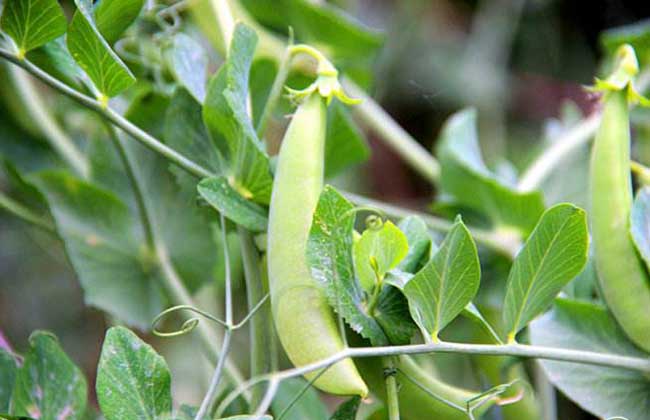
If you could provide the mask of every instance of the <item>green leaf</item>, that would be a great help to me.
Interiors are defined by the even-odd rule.
[[[98,5],[94,10],[95,22],[97,28],[108,44],[114,44],[126,30],[137,18],[144,4],[144,0],[101,0]]]
[[[515,228],[526,234],[532,230],[544,210],[543,198],[540,192],[519,192],[512,187],[505,184],[489,171],[481,157],[477,131],[476,109],[467,109],[450,116],[442,130],[438,144],[437,152],[441,165],[441,185],[443,190],[453,196],[457,202],[474,210],[484,212],[498,228]]]
[[[206,95],[206,89],[208,58],[206,52],[199,43],[189,36],[183,33],[178,33],[173,38],[168,53],[174,75],[179,84],[185,88],[199,103],[203,103]]]
[[[226,62],[210,81],[203,109],[203,117],[208,131],[215,142],[219,144],[222,135],[225,139],[225,144],[222,150],[227,160],[230,174],[234,181],[235,188],[245,197],[262,204],[269,204],[272,186],[269,160],[258,138],[247,110],[248,104],[248,80],[251,63],[257,42],[257,36],[253,30],[240,23],[236,26]]]
[[[75,13],[68,29],[67,40],[67,45],[70,53],[74,59],[90,78],[98,92],[98,97],[102,100],[116,96],[134,83],[136,78],[110,47],[95,25],[91,3],[87,0],[75,0],[78,9]]]
[[[437,246],[433,241],[426,224],[419,216],[409,216],[399,221],[398,225],[399,229],[405,234],[408,242],[408,253],[397,267],[402,271],[410,273],[414,273],[428,261],[431,253],[437,251]]]
[[[337,409],[330,418],[330,420],[355,420],[357,412],[359,408],[362,399],[358,396],[356,396],[351,398],[339,405]]]
[[[643,187],[637,194],[635,198],[630,217],[631,223],[631,232],[632,238],[637,250],[645,262],[647,267],[650,269],[650,187]]]
[[[98,366],[96,389],[100,408],[107,420],[138,419],[148,420],[167,419],[172,407],[172,403],[170,387],[171,379],[169,370],[165,361],[152,347],[140,339],[131,331],[123,327],[113,327],[107,331]]]
[[[382,281],[387,272],[396,267],[408,253],[408,244],[406,236],[390,221],[385,221],[380,228],[368,227],[362,234],[359,240],[355,241],[353,247],[353,257],[356,273],[362,288],[368,292],[372,291],[378,281]]]
[[[399,288],[386,284],[382,288],[377,305],[373,314],[374,318],[381,327],[391,344],[396,345],[401,345],[410,344],[411,339],[417,328],[410,315],[408,302],[406,298]]]
[[[501,344],[502,342],[500,338],[494,329],[488,321],[484,317],[480,312],[476,306],[471,302],[462,310],[462,316],[476,324],[480,329],[482,329],[486,336],[490,337],[493,343]]]
[[[439,332],[461,312],[477,293],[480,281],[480,267],[476,247],[469,231],[458,217],[452,228],[447,235],[434,257],[404,286],[403,291],[409,302],[410,311],[413,318],[423,332],[425,338],[437,339]]]
[[[47,199],[59,233],[64,242],[67,254],[84,290],[85,302],[108,312],[117,318],[143,329],[148,329],[152,320],[163,308],[163,296],[154,257],[136,232],[133,223],[133,219],[126,205],[113,194],[61,172],[47,172],[40,175],[35,182]]]
[[[189,91],[183,88],[177,88],[172,97],[166,112],[164,127],[164,138],[166,143],[175,150],[198,163],[202,166],[216,173],[221,173],[223,164],[221,155],[207,133],[201,115],[201,106],[191,95]]]
[[[0,413],[8,413],[10,405],[12,394],[14,388],[16,375],[18,369],[17,362],[14,356],[0,347]]]
[[[609,29],[602,32],[600,36],[600,42],[608,54],[613,56],[618,48],[624,44],[630,44],[639,55],[639,59],[643,62],[650,60],[650,55],[648,52],[650,49],[650,19],[645,19],[634,23]]]
[[[351,118],[348,111],[344,105],[335,101],[328,108],[326,140],[325,143],[325,177],[332,177],[340,173],[351,166],[365,162],[370,157],[370,149],[363,134]]]
[[[61,348],[57,339],[52,334],[41,331],[35,331],[30,337],[30,348],[26,355],[22,366],[17,373],[12,403],[14,414],[28,416],[45,420],[56,420],[60,419],[75,420],[84,418],[87,401],[87,384],[82,372],[68,357]]]
[[[587,262],[588,252],[588,235],[585,211],[570,204],[558,204],[545,212],[524,246],[514,260],[508,279],[503,311],[505,328],[508,334],[508,341],[513,341],[516,334],[534,318],[545,310],[565,285],[581,272]]]
[[[260,416],[254,415],[236,415],[234,416],[226,417],[219,419],[222,420],[273,420],[273,418],[269,415],[264,415]]]
[[[328,414],[325,405],[321,401],[314,387],[309,387],[306,391],[284,415],[281,419],[288,420],[323,420],[328,418]],[[289,404],[308,382],[301,378],[290,378],[281,382],[276,393],[271,406],[273,413],[276,417],[280,415]]]
[[[28,53],[27,58],[33,63],[48,73],[72,87],[79,89],[83,87],[81,83],[85,76],[83,71],[72,57],[67,47],[65,37],[66,36],[62,36]]]
[[[600,418],[610,418],[645,419],[650,411],[650,383],[646,375],[641,372],[627,369],[549,361],[540,361],[550,381],[564,394],[585,410]],[[553,310],[530,324],[530,337],[532,344],[547,347],[588,351],[596,351],[621,356],[626,356],[647,359],[648,355],[640,350],[630,341],[605,308],[591,303],[557,299]]]
[[[260,232],[265,231],[268,223],[267,213],[265,209],[259,205],[242,197],[230,184],[225,177],[215,177],[203,179],[199,184],[197,188],[200,195],[219,212],[237,224],[242,226],[251,231],[256,232]]]
[[[367,312],[368,308],[364,300],[364,293],[360,285],[355,279],[352,258],[352,251],[354,215],[350,210],[355,207],[332,187],[327,185],[322,192],[314,215],[307,245],[307,259],[313,277],[324,287],[326,295],[331,306],[353,329],[364,337],[370,340],[373,345],[388,345],[388,340],[382,329],[375,319]]]
[[[0,23],[0,28],[10,36],[18,47],[20,56],[24,56],[25,53],[49,42],[64,34],[67,26],[67,21],[62,9],[57,0],[6,0]]]

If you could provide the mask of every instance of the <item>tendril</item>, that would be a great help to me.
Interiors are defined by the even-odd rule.
[[[189,305],[178,305],[166,309],[155,317],[152,323],[152,330],[153,334],[159,337],[177,337],[188,333],[194,330],[198,325],[201,320],[197,317],[190,318],[184,321],[179,330],[168,332],[164,332],[157,330],[157,326],[161,321],[165,317],[171,313],[186,310],[200,315],[227,328],[229,326],[223,321],[204,311]]]

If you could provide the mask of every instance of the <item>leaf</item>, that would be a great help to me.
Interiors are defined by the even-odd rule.
[[[370,157],[370,149],[363,134],[354,122],[343,104],[335,102],[328,107],[327,126],[325,146],[325,177],[330,178],[342,172],[349,167],[365,162]]]
[[[647,52],[650,47],[650,19],[645,19],[634,23],[612,28],[601,32],[600,39],[601,44],[609,55],[614,55],[617,49],[624,44],[629,44],[638,52],[640,61],[647,62],[650,58]]]
[[[148,420],[161,419],[168,419],[172,406],[170,386],[171,379],[169,370],[165,361],[152,347],[140,339],[131,331],[123,327],[112,327],[107,331],[98,366],[96,389],[100,408],[107,420],[138,419]]]
[[[476,306],[471,302],[462,310],[462,316],[471,321],[475,323],[478,327],[482,329],[486,336],[490,337],[493,343],[501,344],[502,342],[500,338],[489,322],[485,319]]]
[[[453,196],[457,202],[474,210],[483,212],[488,215],[497,228],[515,228],[526,234],[532,230],[544,210],[543,198],[540,192],[519,192],[499,180],[486,166],[481,157],[476,124],[476,109],[466,109],[451,116],[443,126],[438,145],[437,152],[441,165],[441,185],[443,190]]]
[[[8,413],[12,396],[12,392],[14,388],[16,375],[18,369],[17,362],[14,356],[0,347],[0,413]]]
[[[260,232],[265,231],[268,223],[267,213],[265,209],[259,205],[242,197],[230,184],[226,178],[224,176],[203,179],[198,185],[198,191],[201,196],[219,212],[237,224],[242,226],[251,231],[256,232]]]
[[[340,404],[336,411],[332,415],[329,420],[355,420],[357,412],[359,408],[361,402],[361,398],[359,396],[355,396]]]
[[[228,163],[230,174],[233,178],[235,187],[244,197],[262,204],[269,204],[272,186],[269,160],[257,136],[248,113],[248,80],[251,63],[257,42],[257,36],[253,30],[240,23],[236,26],[226,62],[210,81],[203,109],[203,118],[210,135],[218,145],[222,135],[226,143],[222,149]]]
[[[215,173],[222,173],[223,159],[215,145],[210,138],[205,128],[201,115],[201,106],[185,88],[176,88],[165,114],[164,133],[165,142],[175,150]]]
[[[296,402],[284,415],[281,419],[288,420],[323,420],[328,418],[327,410],[325,406],[321,401],[315,389],[310,386],[300,398]],[[276,417],[280,415],[287,406],[304,387],[308,382],[301,378],[290,378],[281,382],[276,393],[271,406],[273,413]]]
[[[61,348],[57,339],[52,334],[42,331],[36,331],[29,337],[30,348],[25,357],[23,365],[17,372],[12,404],[13,408],[13,414],[28,416],[45,420],[65,419],[70,420],[83,419],[87,402],[87,384],[82,372],[68,357]]]
[[[619,368],[549,361],[542,360],[541,364],[550,381],[563,393],[581,407],[599,418],[611,418],[621,416],[630,420],[645,419],[650,411],[650,383],[646,375],[641,372]],[[556,348],[589,351],[596,351],[613,355],[635,357],[646,359],[648,355],[636,347],[627,337],[604,307],[590,303],[556,299],[553,310],[530,324],[530,338],[533,345]]]
[[[385,221],[380,228],[372,227],[368,227],[362,234],[358,241],[355,241],[353,247],[353,255],[354,265],[357,276],[362,288],[368,292],[372,291],[378,281],[382,281],[387,272],[396,267],[408,252],[408,244],[406,236],[391,221]]]
[[[399,263],[398,268],[405,272],[414,273],[423,265],[428,261],[430,253],[437,251],[437,246],[433,241],[426,224],[419,216],[409,216],[402,219],[398,224],[399,229],[406,235],[408,246],[408,252],[404,259]]]
[[[67,26],[67,21],[62,9],[57,0],[5,0],[5,6],[0,19],[0,28],[10,36],[16,44],[19,50],[19,55],[23,56],[27,52],[45,44],[64,34]]]
[[[632,238],[637,250],[645,262],[647,267],[650,269],[650,187],[643,187],[637,194],[635,198],[630,217],[631,223],[631,232]]]
[[[34,181],[46,197],[69,258],[84,290],[85,302],[108,312],[117,318],[143,329],[148,329],[152,320],[163,308],[163,295],[154,258],[140,237],[136,235],[132,217],[126,205],[112,194],[63,172],[46,172],[39,175]]]
[[[134,83],[136,78],[110,47],[95,24],[92,9],[92,4],[87,0],[75,0],[77,8],[69,27],[67,37],[67,45],[70,53],[74,59],[90,78],[98,92],[100,99],[104,99],[116,96]]]
[[[374,318],[381,327],[391,344],[396,345],[401,345],[410,344],[411,339],[417,328],[409,313],[408,301],[402,292],[396,287],[387,284],[383,286],[379,299],[373,314]]]
[[[364,301],[364,293],[359,283],[355,279],[352,258],[352,236],[354,220],[354,215],[349,211],[355,207],[332,187],[327,184],[321,194],[313,219],[307,245],[307,260],[313,277],[324,289],[329,302],[335,311],[349,324],[352,329],[371,341],[373,345],[386,345],[388,340],[382,329],[375,319],[367,312],[368,308]]]
[[[208,58],[206,52],[199,43],[189,36],[183,33],[178,33],[173,37],[169,53],[172,69],[176,80],[200,103],[204,102],[206,94],[206,89]]]
[[[546,309],[565,285],[581,272],[587,262],[588,252],[588,235],[585,211],[570,204],[558,204],[547,210],[515,259],[512,266],[508,279],[503,311],[505,328],[508,334],[508,341],[513,341],[516,334],[534,318]]]
[[[53,76],[72,87],[79,89],[83,87],[81,83],[86,75],[76,62],[71,55],[66,44],[65,36],[61,36],[56,39],[28,53],[27,58],[34,64]]]
[[[477,293],[480,281],[480,267],[476,247],[469,231],[458,217],[453,226],[433,258],[404,286],[403,291],[409,302],[410,311],[413,318],[423,332],[425,338],[437,339],[439,332],[461,312]]]
[[[137,18],[144,4],[144,0],[101,0],[94,11],[95,21],[96,26],[99,32],[110,45],[114,44],[126,30]]]

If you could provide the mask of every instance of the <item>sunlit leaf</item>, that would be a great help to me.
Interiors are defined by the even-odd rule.
[[[546,211],[514,261],[508,279],[503,311],[505,328],[509,341],[536,316],[545,310],[565,285],[581,272],[587,262],[588,252],[588,235],[585,211],[570,204],[559,204]]]
[[[5,0],[0,23],[0,28],[11,37],[19,49],[19,54],[24,55],[28,51],[32,50],[66,33],[67,21],[62,9],[57,0]]]
[[[140,339],[131,331],[123,327],[112,327],[107,332],[98,366],[96,390],[101,410],[107,420],[140,419],[146,420],[168,419],[172,406],[170,386],[171,379],[169,370],[165,361],[152,347]]]
[[[126,30],[137,18],[144,4],[144,0],[101,0],[95,9],[94,12],[96,26],[100,33],[109,44],[115,43]]]

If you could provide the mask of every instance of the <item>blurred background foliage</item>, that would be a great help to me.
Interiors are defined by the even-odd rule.
[[[384,45],[377,57],[369,57],[373,75],[358,75],[381,104],[410,133],[431,151],[443,122],[452,113],[467,105],[478,107],[481,144],[487,163],[499,173],[515,173],[532,159],[545,141],[545,133],[554,128],[550,121],[589,113],[597,103],[580,87],[591,82],[604,53],[598,37],[603,30],[650,17],[650,2],[627,0],[595,0],[587,3],[567,0],[401,0],[333,0],[335,4],[383,35]],[[49,329],[58,335],[66,352],[85,370],[89,383],[93,383],[101,342],[106,326],[111,323],[100,311],[84,306],[82,292],[59,241],[0,211],[0,333],[21,351],[33,329]],[[415,209],[430,209],[434,190],[385,145],[371,136],[367,137],[372,151],[368,160],[339,174],[333,182],[381,199]],[[36,126],[20,114],[21,103],[8,86],[7,63],[0,64],[0,151],[24,171],[61,166],[59,159],[50,149]],[[166,341],[146,336],[167,358],[173,373],[175,398],[191,404],[200,400],[209,372],[187,355],[192,343],[189,336]],[[91,115],[59,94],[47,96],[47,107],[83,142],[83,138],[95,136]],[[485,362],[479,358],[439,355],[434,362],[442,376],[456,383],[479,387],[482,380],[472,367]],[[508,262],[485,258],[481,299],[485,307],[501,292],[488,284],[506,279]],[[266,25],[283,33],[277,22],[277,11],[263,8],[269,2],[246,1],[242,3]],[[220,275],[214,275],[214,284],[200,292],[203,308],[217,310]],[[245,303],[236,238],[232,236],[236,286],[242,309]],[[561,396],[559,402],[563,419],[589,418]],[[449,338],[469,340],[473,335],[466,325],[448,329]],[[246,334],[236,336],[238,346],[246,347]],[[9,186],[6,170],[0,180],[3,189]],[[642,162],[647,149],[641,146],[637,152]],[[63,3],[68,12],[73,10],[72,2]],[[138,64],[127,60],[137,74]],[[219,57],[212,57],[212,71]],[[444,208],[438,205],[436,211],[444,213]],[[419,358],[430,364],[429,356]],[[296,77],[293,85],[302,83]]]

